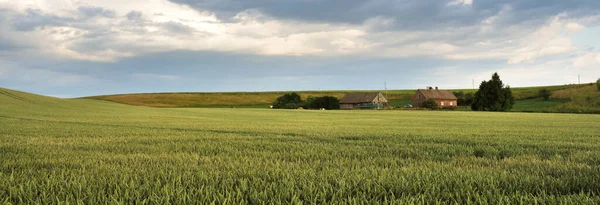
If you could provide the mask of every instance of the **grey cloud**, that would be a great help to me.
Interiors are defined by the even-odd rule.
[[[162,27],[171,32],[177,33],[180,34],[192,33],[192,32],[196,31],[196,29],[178,22],[169,21],[169,22],[164,23],[163,22]]]
[[[51,26],[61,26],[66,25],[70,22],[76,21],[72,18],[60,17],[53,15],[46,15],[42,13],[42,12],[38,10],[28,9],[25,14],[20,14],[13,17],[11,21],[13,26],[15,30],[20,31],[30,31],[40,27]]]
[[[142,15],[142,13],[138,11],[132,11],[130,12],[125,16],[129,19],[128,20],[134,21],[135,20],[141,19]]]
[[[543,19],[563,13],[574,17],[597,14],[600,9],[600,1],[594,0],[574,0],[570,1],[558,0],[547,0],[543,1],[533,0],[474,0],[472,6],[460,5],[448,6],[449,0],[444,1],[436,0],[405,1],[397,0],[324,0],[320,1],[304,0],[256,0],[252,1],[242,0],[169,0],[176,3],[188,5],[199,10],[206,10],[215,12],[220,18],[229,19],[239,12],[249,9],[255,9],[275,18],[322,22],[338,22],[354,24],[360,24],[371,17],[382,16],[395,20],[392,29],[399,30],[415,29],[428,30],[438,27],[450,27],[472,25],[496,14],[507,7],[511,7],[515,15],[511,18],[497,23],[512,24],[526,22],[539,19]]]
[[[78,10],[80,13],[86,17],[90,18],[95,17],[99,17],[97,16],[111,18],[115,16],[115,11],[102,8],[98,7],[79,7]]]
[[[16,44],[9,40],[2,37],[0,37],[0,52],[3,51],[13,51],[21,48],[21,46]]]
[[[111,18],[115,16],[115,12],[111,10],[104,9],[99,7],[79,7],[77,11],[79,12],[80,16],[77,18],[67,17],[63,17],[50,14],[46,14],[39,10],[30,9],[26,10],[25,14],[14,14],[10,20],[12,26],[15,30],[20,31],[29,31],[33,30],[37,28],[43,28],[49,26],[70,26],[84,28],[90,27],[84,23],[84,19],[87,18],[102,17]]]

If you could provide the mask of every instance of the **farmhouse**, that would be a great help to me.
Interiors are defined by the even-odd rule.
[[[340,109],[366,108],[382,108],[387,106],[388,101],[382,94],[378,92],[372,93],[354,93],[346,94],[340,101]]]
[[[457,98],[451,91],[447,90],[439,90],[437,86],[434,90],[432,87],[427,87],[427,89],[418,89],[412,98],[413,105],[416,107],[421,107],[424,102],[430,99],[433,99],[437,103],[439,108],[452,107],[457,107]]]

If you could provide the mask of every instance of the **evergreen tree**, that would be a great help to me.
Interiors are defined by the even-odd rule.
[[[514,98],[511,91],[509,86],[505,86],[497,73],[493,73],[491,81],[484,81],[480,84],[479,89],[474,96],[473,103],[471,106],[472,110],[485,111],[507,111],[511,109],[514,104]]]

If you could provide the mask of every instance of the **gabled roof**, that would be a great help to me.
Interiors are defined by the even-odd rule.
[[[365,103],[374,101],[376,97],[380,94],[379,92],[376,92],[372,93],[350,93],[345,95],[340,101],[340,103],[344,104],[361,103]]]
[[[437,90],[431,89],[423,90],[425,89],[420,89],[416,92],[420,92],[428,99],[436,99],[453,100],[457,100],[457,98],[451,91],[447,90]]]

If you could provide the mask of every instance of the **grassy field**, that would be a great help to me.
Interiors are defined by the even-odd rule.
[[[228,107],[267,108],[279,97],[289,92],[226,92],[224,93],[161,93],[131,94],[98,96],[87,97],[84,99],[91,99],[102,100],[130,105],[167,108],[170,107],[180,107],[184,108],[195,107]],[[388,97],[392,105],[404,105],[400,103],[410,103],[410,100],[415,91],[411,90],[392,90],[387,92]],[[362,92],[386,92],[380,91],[298,91],[302,98],[305,99],[310,96],[318,97],[327,95],[336,97],[340,99],[347,93]]]
[[[145,204],[281,204],[367,203],[424,204],[446,203],[467,204],[473,203],[506,204],[600,204],[600,115],[574,114],[415,111],[378,111],[374,110],[342,111],[192,108],[184,109],[138,107],[87,99],[59,99],[0,89],[0,203],[25,204],[81,203],[86,204],[126,203]]]
[[[142,106],[166,108],[174,107],[185,108],[195,107],[212,108],[228,108],[232,107],[243,108],[268,108],[276,98],[286,93],[284,92],[231,92],[229,93],[166,93],[132,94],[99,96],[87,97],[85,99],[95,99],[131,105]],[[534,87],[512,88],[513,95],[517,101],[513,111],[526,112],[556,112],[579,113],[600,113],[600,92],[595,92],[595,86],[587,84],[580,85],[567,85]],[[412,96],[416,90],[389,90],[387,94],[390,106],[397,107],[401,107],[406,104],[412,104]],[[361,92],[386,92],[380,91],[297,91],[305,99],[309,96],[322,96],[329,95],[337,97],[341,99],[346,93]],[[543,101],[538,98],[538,91],[543,88],[549,89],[555,94],[551,101]],[[477,90],[469,89],[458,89],[454,91],[462,91],[466,93],[473,93]]]
[[[559,105],[568,102],[568,100],[561,99],[557,99],[545,100],[539,98],[537,99],[529,99],[521,100],[517,101],[511,110],[511,111],[522,112],[550,112]]]

